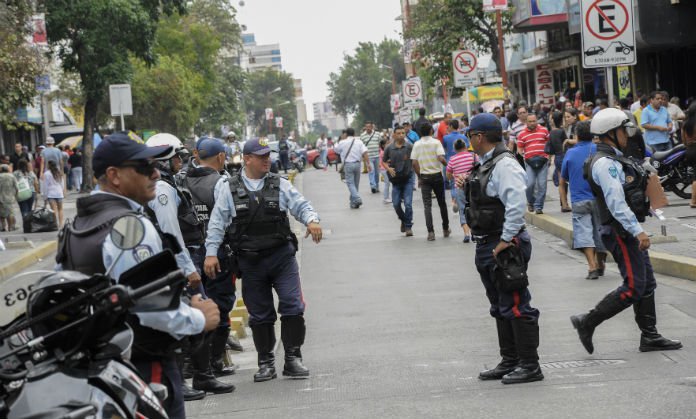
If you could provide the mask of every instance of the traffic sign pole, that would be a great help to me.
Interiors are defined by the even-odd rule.
[[[467,117],[470,121],[471,115],[471,110],[469,94],[469,90],[468,86],[465,90],[466,99],[467,113]]]
[[[607,67],[606,70],[606,75],[608,98],[608,106],[613,108],[614,104],[614,94],[613,77],[614,67]]]

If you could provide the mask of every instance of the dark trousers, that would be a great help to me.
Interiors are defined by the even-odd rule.
[[[490,313],[492,317],[510,320],[517,318],[537,319],[540,313],[538,309],[534,308],[530,305],[531,295],[528,288],[511,292],[503,292],[499,291],[495,284],[494,269],[496,265],[492,251],[500,241],[498,237],[487,237],[489,240],[484,243],[477,243],[475,258],[475,264],[479,273],[487,295],[490,305]],[[516,237],[516,241],[520,247],[524,256],[526,262],[530,261],[532,248],[529,234],[525,230]]]
[[[287,152],[280,152],[279,155],[279,159],[281,166],[281,167],[287,174],[287,171],[290,167],[289,157],[289,153]]]
[[[153,361],[135,360],[131,361],[147,383],[160,383],[166,386],[168,391],[168,397],[163,403],[166,411],[170,419],[185,419],[186,416],[182,391],[183,380],[178,366],[173,355]]]
[[[218,252],[218,257],[223,271],[217,274],[215,278],[209,278],[205,273],[203,269],[203,265],[205,257],[205,247],[196,248],[188,248],[194,264],[201,274],[203,287],[206,295],[214,301],[218,306],[220,314],[220,322],[219,327],[225,329],[229,328],[229,313],[233,309],[236,298],[236,292],[235,279],[233,273],[226,269],[227,260],[227,256],[221,246]]]
[[[449,225],[448,212],[445,197],[445,189],[444,180],[441,174],[437,173],[438,174],[427,174],[421,175],[421,190],[424,208],[427,231],[434,232],[432,212],[432,192],[434,192],[440,209],[443,230],[449,229]]]
[[[298,265],[295,256],[295,247],[289,243],[264,254],[259,259],[240,255],[239,260],[240,270],[243,278],[242,285],[242,291],[245,303],[249,313],[249,325],[274,323],[277,318],[272,292],[275,289],[279,301],[278,312],[283,316],[295,316],[304,314],[305,306],[302,292]]]
[[[32,212],[32,210],[36,194],[34,193],[31,198],[27,199],[28,200],[18,202],[20,208],[20,212],[22,216],[22,218]]]
[[[606,248],[612,255],[620,270],[623,282],[617,289],[622,300],[627,300],[631,302],[638,301],[642,296],[651,294],[656,289],[656,281],[651,263],[649,257],[648,251],[641,251],[639,248],[639,242],[636,238],[629,234],[619,234],[616,229],[604,226],[602,228],[602,240]]]

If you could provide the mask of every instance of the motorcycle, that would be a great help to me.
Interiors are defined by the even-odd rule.
[[[305,165],[305,161],[302,156],[301,152],[292,151],[290,157],[290,159],[292,167],[300,173],[304,171]]]
[[[90,277],[74,271],[52,272],[36,281],[29,274],[5,282],[0,288],[5,303],[0,303],[0,417],[11,419],[30,418],[73,418],[104,417],[167,419],[162,403],[168,396],[167,387],[161,384],[146,384],[129,360],[134,334],[125,320],[129,311],[150,312],[175,309],[178,305],[185,280],[182,270],[177,270],[173,254],[167,251],[147,259],[121,275],[117,285],[105,274],[96,274]],[[141,220],[131,214],[118,219],[110,232],[112,240],[122,252],[134,250],[142,241],[146,230]]]
[[[650,158],[649,162],[651,166],[657,170],[657,175],[665,191],[671,191],[681,198],[690,199],[693,191],[689,191],[696,177],[693,169],[685,160],[686,147],[682,144],[680,144],[668,151],[656,152]]]
[[[242,154],[240,153],[234,153],[228,160],[227,165],[227,170],[230,175],[233,175],[237,173],[241,170],[243,161]]]

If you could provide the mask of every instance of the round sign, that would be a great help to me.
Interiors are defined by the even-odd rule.
[[[466,74],[470,73],[476,69],[477,64],[477,60],[474,54],[468,51],[463,51],[456,56],[454,60],[454,67],[456,71],[462,74]]]
[[[405,86],[405,87],[404,91],[407,96],[412,98],[416,98],[420,97],[420,87],[418,83],[414,82],[408,82]]]
[[[629,22],[629,11],[621,1],[617,0],[596,0],[590,7],[585,16],[585,23],[588,30],[595,38],[603,40],[612,40],[618,38],[627,29]],[[607,11],[613,9],[613,14]]]

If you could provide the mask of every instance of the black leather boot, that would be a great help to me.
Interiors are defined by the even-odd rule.
[[[304,343],[306,331],[304,319],[302,315],[296,316],[287,316],[281,317],[281,338],[285,351],[283,375],[293,378],[304,378],[309,377],[309,370],[303,365],[302,360],[301,347]]]
[[[212,370],[215,376],[226,376],[233,375],[238,368],[238,366],[234,365],[226,366],[224,362],[227,340],[230,330],[229,328],[217,328],[212,333],[210,339],[210,362]]]
[[[543,380],[544,376],[538,361],[539,357],[537,351],[539,344],[539,328],[537,319],[516,318],[511,321],[515,339],[515,345],[519,359],[519,364],[513,371],[503,376],[501,382],[504,384],[510,384],[525,383]]]
[[[519,360],[515,346],[515,339],[511,321],[504,319],[496,318],[496,325],[497,329],[500,352],[502,359],[500,363],[494,368],[480,372],[479,379],[484,380],[498,380],[503,378],[503,376],[513,371],[518,364]]]
[[[274,326],[271,322],[270,324],[262,324],[251,326],[254,342],[258,355],[258,363],[259,369],[254,375],[254,382],[260,382],[268,381],[277,377],[277,375],[274,363],[275,359],[274,347],[276,342]]]
[[[183,383],[181,391],[184,401],[189,401],[200,400],[206,397],[206,391],[196,390]]]
[[[235,390],[235,386],[231,384],[227,384],[217,380],[213,374],[210,365],[210,343],[206,341],[201,345],[191,354],[191,358],[194,369],[193,383],[192,387],[197,390],[218,394],[229,393]]]
[[[228,349],[229,349],[236,352],[243,352],[243,348],[240,342],[233,334],[229,333],[228,335],[227,344]]]
[[[570,317],[571,322],[578,333],[581,342],[588,353],[593,354],[594,348],[592,338],[595,328],[604,321],[616,315],[632,304],[626,300],[621,300],[619,292],[615,290],[606,295],[596,306],[596,307],[585,314],[575,315]]]
[[[667,350],[674,350],[682,348],[682,343],[677,340],[672,340],[665,338],[659,334],[656,328],[656,312],[654,291],[648,295],[641,296],[643,297],[633,305],[635,316],[635,320],[641,331],[641,336],[639,349],[641,352]]]

